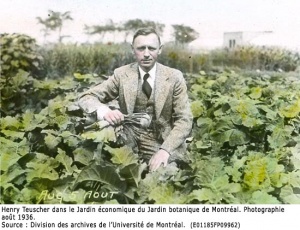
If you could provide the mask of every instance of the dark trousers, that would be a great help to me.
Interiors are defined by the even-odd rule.
[[[159,139],[153,129],[143,129],[143,128],[132,125],[124,125],[123,128],[123,138],[122,143],[128,146],[132,147],[133,151],[139,154],[140,159],[147,163],[148,164],[151,158],[160,148],[162,144],[162,140],[159,140]],[[177,164],[180,162],[188,160],[186,158],[185,150],[184,152],[183,152],[175,150],[175,152],[172,152],[170,158],[169,157],[168,163],[172,163],[173,162]]]
[[[133,148],[139,155],[141,159],[147,163],[148,163],[151,158],[153,154],[157,152],[162,144],[162,142],[158,141],[156,137],[155,132],[151,129],[146,129],[132,125],[124,125],[123,132],[125,136],[124,140],[124,144],[125,144]]]

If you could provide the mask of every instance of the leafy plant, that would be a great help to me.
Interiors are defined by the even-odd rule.
[[[33,77],[37,77],[40,69],[40,63],[42,59],[41,55],[38,54],[37,49],[37,45],[34,39],[26,35],[18,34],[0,34],[1,50],[1,77],[0,81],[1,103],[1,112],[8,115],[14,115],[17,113],[22,111],[24,105],[31,105],[27,98],[32,92],[31,88]]]
[[[193,191],[192,198],[197,199],[201,202],[222,203],[275,203],[288,202],[279,191],[287,186],[286,177],[291,174],[298,174],[299,170],[297,161],[293,155],[298,151],[298,141],[299,125],[295,120],[299,121],[298,101],[300,81],[290,78],[273,78],[269,76],[259,74],[249,77],[231,72],[213,76],[200,75],[189,77],[194,83],[191,87],[192,108],[196,124],[194,131],[194,139],[190,146],[193,162],[192,167],[200,174],[196,178],[197,186],[203,188]],[[297,203],[297,194],[293,193],[290,198]],[[201,153],[202,157],[194,157],[193,152]],[[297,185],[289,190],[297,191]],[[206,173],[211,167],[211,173]],[[204,183],[206,178],[209,183]]]

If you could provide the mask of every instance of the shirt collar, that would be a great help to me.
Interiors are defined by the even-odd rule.
[[[150,78],[154,80],[156,75],[156,69],[157,67],[156,62],[152,68],[148,73],[150,75],[149,79]],[[138,69],[139,68],[140,75],[142,80],[143,80],[143,76],[148,72],[145,72],[139,65]]]

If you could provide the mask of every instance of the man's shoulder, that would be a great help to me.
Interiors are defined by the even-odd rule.
[[[182,79],[183,77],[183,75],[181,71],[175,68],[173,68],[168,66],[162,65],[164,64],[156,63],[159,65],[157,65],[161,72],[162,73],[165,75],[174,79]]]
[[[132,63],[116,68],[114,71],[115,73],[119,73],[123,74],[121,73],[126,73],[127,71],[131,71],[135,69],[136,71],[137,69],[137,63]]]
[[[157,63],[157,67],[163,70],[163,71],[177,73],[181,73],[181,71],[175,68],[170,67],[162,64],[161,63]]]

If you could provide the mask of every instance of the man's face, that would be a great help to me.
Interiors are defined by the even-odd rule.
[[[140,67],[146,72],[148,72],[154,65],[157,60],[158,56],[161,52],[161,46],[157,37],[156,34],[151,34],[147,35],[140,35],[136,37],[133,44],[132,45],[132,50]]]

